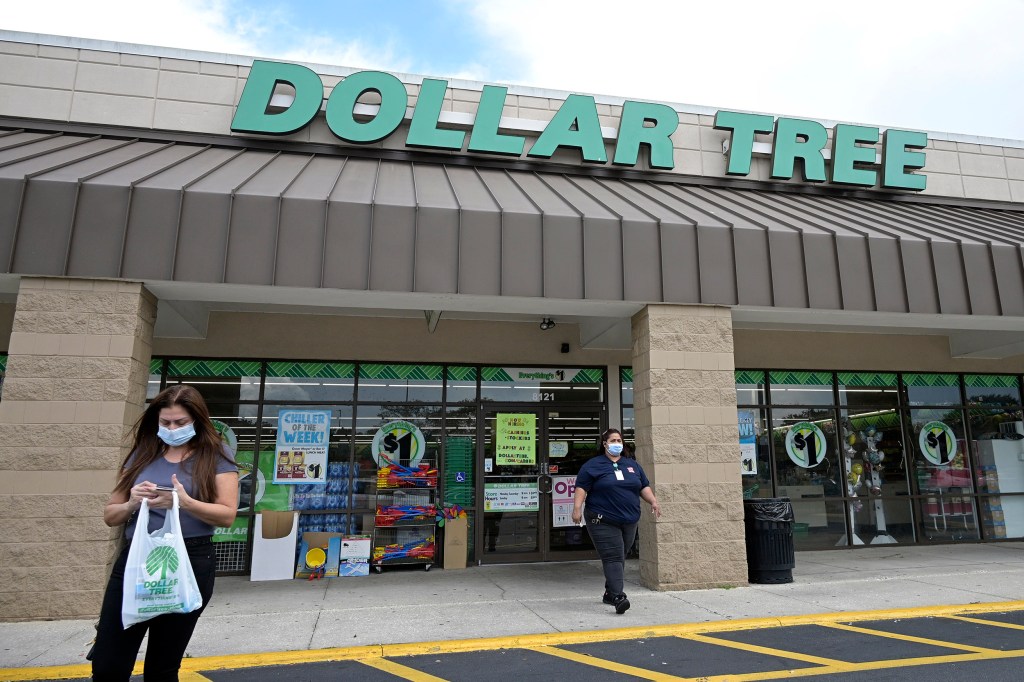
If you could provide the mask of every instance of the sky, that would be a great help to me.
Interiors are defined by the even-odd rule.
[[[814,0],[725,0],[697,2],[690,0],[245,0],[75,0],[4,1],[0,29],[424,75],[654,101],[1024,141],[1024,0]]]

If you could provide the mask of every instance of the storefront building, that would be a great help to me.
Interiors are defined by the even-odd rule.
[[[744,585],[743,498],[789,496],[795,504],[797,549],[1024,538],[1024,142],[877,128],[330,67],[258,62],[246,58],[0,31],[0,348],[4,349],[0,426],[0,619],[81,617],[97,613],[113,533],[101,519],[130,428],[148,398],[170,383],[187,382],[201,389],[242,467],[240,519],[216,538],[222,572],[249,572],[253,515],[263,510],[299,510],[301,531],[373,533],[377,478],[384,452],[404,465],[438,469],[437,501],[468,512],[468,564],[593,558],[588,537],[564,518],[574,475],[605,427],[622,425],[656,488],[664,516],[641,523],[641,578],[652,590]],[[294,412],[325,415],[327,442],[322,465],[303,484],[283,483],[277,425]],[[516,459],[506,449],[510,416],[525,430],[528,454]]]

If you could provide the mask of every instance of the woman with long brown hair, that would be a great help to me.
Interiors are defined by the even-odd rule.
[[[156,396],[135,425],[134,445],[121,467],[120,475],[104,511],[104,521],[111,527],[126,524],[125,535],[127,542],[114,564],[103,601],[92,660],[94,680],[129,680],[144,635],[149,632],[144,674],[146,680],[177,680],[180,664],[197,621],[212,595],[216,562],[212,541],[214,528],[232,525],[238,506],[238,469],[213,425],[205,401],[195,388],[181,384],[169,387]],[[202,608],[187,614],[165,614],[124,629],[121,616],[125,566],[139,508],[146,499],[150,508],[148,532],[158,530],[164,523],[166,512],[173,504],[171,489],[177,492],[182,533],[203,601]]]

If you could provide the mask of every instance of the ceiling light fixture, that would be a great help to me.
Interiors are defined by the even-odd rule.
[[[539,325],[540,329],[546,331],[551,329],[556,326],[554,321],[549,317],[544,317]]]

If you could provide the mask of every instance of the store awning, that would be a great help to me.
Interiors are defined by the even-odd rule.
[[[1024,312],[1024,211],[598,177],[585,175],[298,153],[0,129],[0,266],[10,273],[382,291],[897,312],[1023,316]]]

